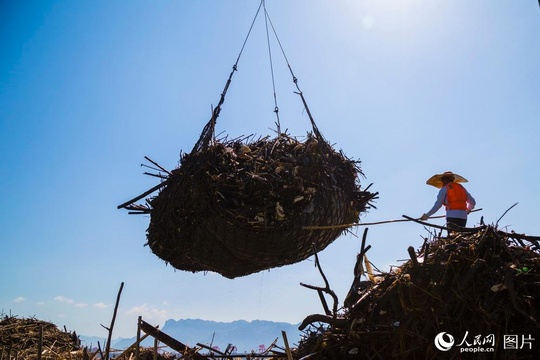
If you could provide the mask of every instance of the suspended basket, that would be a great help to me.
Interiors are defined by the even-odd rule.
[[[216,141],[182,157],[180,166],[172,171],[159,195],[149,201],[152,211],[147,235],[149,246],[156,255],[180,270],[218,272],[229,279],[301,261],[312,255],[313,243],[320,252],[342,234],[343,228],[324,230],[303,230],[305,226],[323,225],[327,226],[356,223],[361,212],[366,211],[375,194],[360,190],[358,179],[362,174],[356,162],[333,150],[324,140],[310,133],[304,143],[283,133],[273,139],[265,138],[254,141]]]
[[[348,159],[343,153],[335,151],[317,131],[311,133],[302,141],[283,133],[271,138],[235,140],[205,141],[214,127],[206,127],[198,144],[191,153],[182,155],[179,167],[171,172],[160,185],[158,195],[147,200],[147,206],[129,205],[124,208],[150,213],[150,222],[147,232],[148,243],[153,253],[177,269],[194,272],[213,271],[229,279],[301,261],[313,254],[313,244],[320,252],[347,230],[340,225],[357,223],[360,215],[372,206],[371,202],[377,194],[361,189],[359,180],[363,175],[358,162]],[[325,226],[323,230],[305,230],[310,226]]]
[[[162,183],[119,207],[151,215],[147,234],[148,244],[153,253],[177,269],[194,272],[213,271],[230,279],[302,261],[313,254],[313,245],[320,252],[348,229],[342,225],[357,223],[361,213],[373,206],[370,202],[378,195],[360,187],[360,179],[363,175],[358,162],[348,159],[343,153],[335,151],[318,130],[294,76],[293,78],[310,119],[313,131],[302,141],[281,132],[278,125],[276,138],[265,137],[257,139],[250,137],[232,140],[214,138],[214,128],[233,74],[237,70],[235,64],[217,106],[192,151],[181,156],[179,168],[169,172],[160,167],[166,174]],[[146,205],[134,205],[134,202],[151,194],[159,189],[158,195],[147,199]],[[307,230],[308,226],[325,226],[325,229]]]

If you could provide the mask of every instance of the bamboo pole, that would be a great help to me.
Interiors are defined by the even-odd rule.
[[[282,330],[282,335],[284,342],[286,352],[288,360],[293,360],[293,358],[289,345],[287,337],[286,332]]]
[[[163,187],[167,185],[168,179],[157,185],[140,195],[122,204],[117,206],[118,209],[124,208],[129,205],[141,199],[146,196]]]
[[[375,222],[363,223],[358,223],[342,224],[326,226],[305,226],[301,228],[304,230],[321,230],[338,229],[342,229],[355,226],[367,226],[383,224],[401,222],[405,222],[418,220],[420,219],[416,219],[408,217],[405,219],[398,219],[379,221]],[[438,216],[433,216],[428,219],[446,218],[447,215],[442,215]],[[483,210],[480,208],[471,210],[471,213]]]
[[[225,353],[215,349],[210,346],[204,344],[198,343],[196,345],[202,348],[204,348],[212,352],[214,352],[218,354],[219,355],[228,355]]]
[[[152,326],[141,319],[140,322],[140,326],[141,330],[153,337],[157,339],[161,342],[180,353],[195,351],[194,353],[189,356],[193,359],[207,359],[206,357],[198,353],[197,350],[188,347],[188,346],[173,338],[167,334]]]
[[[132,344],[127,348],[120,354],[116,357],[116,359],[120,359],[123,357],[137,345],[138,345],[138,343],[137,341],[142,341],[145,339],[150,335],[146,334],[144,336],[140,337],[140,339],[135,342]],[[140,336],[140,333],[139,334]]]
[[[98,346],[98,351],[102,360],[104,359],[104,355],[102,351],[100,342],[99,341],[97,342]]]
[[[141,334],[141,330],[142,316],[140,316],[138,317],[137,330],[137,340],[136,345],[137,343],[136,350],[136,355],[135,360],[139,360],[140,358],[140,350]]]
[[[427,223],[427,222],[412,218],[405,215],[401,215],[405,218],[410,221],[413,221],[420,224],[427,226],[433,227],[438,229],[463,233],[476,233],[486,228],[486,226],[484,225],[474,228],[467,228],[453,229],[455,228],[449,229],[448,227]]]
[[[109,330],[108,328],[109,332],[105,350],[105,360],[109,360],[110,347],[112,336],[113,329],[116,317],[119,304],[119,302],[122,290],[123,290],[124,282],[122,282],[118,293],[111,323]]]
[[[144,158],[163,171],[170,175],[171,173],[166,169],[160,165],[156,162],[151,159],[147,156],[144,157]]]

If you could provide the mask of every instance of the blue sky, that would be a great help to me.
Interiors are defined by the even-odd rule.
[[[138,315],[157,325],[169,318],[198,318],[219,321],[264,319],[297,323],[309,314],[323,312],[317,294],[298,283],[324,284],[312,260],[232,280],[213,274],[194,274],[173,270],[144,247],[148,217],[129,215],[115,206],[156,185],[156,179],[141,174],[145,155],[171,170],[178,165],[180,151],[190,152],[220,95],[260,1],[256,0],[154,1],[5,1],[0,1],[0,278],[0,309],[6,314],[37,317],[86,335],[107,336],[100,324],[109,325],[120,282],[125,282],[114,336],[134,337]],[[360,219],[365,222],[420,216],[434,204],[437,190],[424,184],[435,173],[451,170],[469,179],[467,187],[483,210],[470,216],[469,225],[478,224],[481,216],[491,225],[515,202],[520,203],[501,219],[499,228],[540,236],[536,207],[540,196],[535,179],[539,178],[540,58],[540,10],[536,1],[400,0],[266,0],[267,9],[319,129],[328,140],[352,158],[361,159],[366,184],[381,194],[376,207]],[[242,56],[216,128],[232,136],[274,133],[274,103],[263,17],[258,20]],[[369,227],[369,258],[381,271],[407,257],[407,246],[419,247],[427,231],[412,222]],[[363,229],[339,238],[318,256],[332,288],[342,302],[349,288]],[[311,126],[277,47],[272,48],[281,125],[293,135],[303,136]]]

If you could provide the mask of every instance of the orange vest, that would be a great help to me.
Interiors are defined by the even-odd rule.
[[[446,210],[467,210],[467,192],[463,186],[454,182],[452,182],[446,185],[447,193],[445,202]]]

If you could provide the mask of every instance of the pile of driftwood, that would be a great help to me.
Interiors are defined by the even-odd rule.
[[[309,134],[304,142],[283,133],[274,138],[265,137],[254,140],[250,138],[204,142],[190,153],[182,155],[180,166],[171,172],[166,172],[158,195],[147,200],[145,205],[129,204],[124,208],[150,214],[150,223],[147,233],[148,244],[156,255],[178,269],[189,271],[211,271],[232,278],[301,261],[312,255],[312,243],[320,252],[347,229],[338,225],[356,223],[360,214],[368,209],[377,194],[360,188],[360,179],[363,175],[357,161],[350,160],[341,152],[337,152],[320,136]],[[304,230],[305,226],[328,226],[326,230]]]
[[[426,241],[419,251],[409,247],[410,260],[388,272],[374,273],[365,255],[364,245],[355,268],[355,280],[346,299],[342,314],[310,315],[301,327],[310,329],[298,348],[300,357],[315,353],[317,359],[446,359],[460,359],[468,352],[476,352],[475,358],[539,359],[540,350],[540,238],[501,231],[492,226],[483,226],[448,238],[436,237]]]
[[[27,318],[25,319],[6,315],[0,321],[0,359],[8,359],[12,358],[27,359],[59,359],[80,358],[82,351],[80,347],[80,340],[75,332],[60,331],[54,324],[33,318]],[[37,354],[41,354],[40,358]]]

